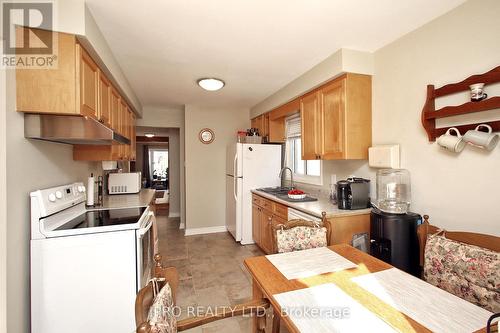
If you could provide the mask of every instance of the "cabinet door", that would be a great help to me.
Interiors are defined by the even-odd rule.
[[[101,71],[99,71],[99,92],[98,96],[99,104],[99,120],[105,125],[110,127],[112,126],[111,121],[111,88],[110,83]]]
[[[262,209],[261,212],[260,235],[261,233],[261,247],[264,252],[268,253],[268,254],[272,252],[273,247],[272,240],[272,214],[270,211]]]
[[[260,213],[261,215],[260,209],[261,208],[254,204],[252,206],[252,236],[254,241],[257,245],[261,246],[260,224]]]
[[[119,132],[121,123],[120,112],[121,105],[120,102],[120,96],[116,89],[112,88],[111,91],[111,127],[114,131]]]
[[[319,132],[319,117],[320,113],[319,106],[319,98],[317,92],[313,92],[301,98],[300,108],[301,116],[301,130],[302,152],[302,160],[314,160],[319,158],[319,153],[318,144],[320,135]]]
[[[99,71],[97,66],[93,60],[81,46],[77,44],[77,48],[79,57],[79,62],[80,68],[79,72],[80,76],[80,114],[99,119],[98,97]]]
[[[269,136],[269,113],[267,113],[262,116],[262,131],[261,136],[266,137],[264,136]]]
[[[130,156],[130,160],[135,161],[136,159],[136,128],[135,124],[136,118],[134,114],[132,112],[131,117],[131,138]]]
[[[321,106],[320,121],[320,134],[321,158],[326,160],[331,159],[340,159],[344,157],[345,148],[345,79],[341,80],[335,81],[321,89],[319,93]]]
[[[121,99],[120,98],[119,118],[120,118],[119,133],[124,136],[127,137],[126,128],[127,130],[127,120],[128,116],[127,107],[126,103]]]

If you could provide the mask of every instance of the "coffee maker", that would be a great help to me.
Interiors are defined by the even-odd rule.
[[[370,180],[362,178],[353,177],[346,180],[342,180],[337,183],[337,194],[338,208],[340,209],[349,210],[364,209],[371,207],[369,192],[370,194]]]

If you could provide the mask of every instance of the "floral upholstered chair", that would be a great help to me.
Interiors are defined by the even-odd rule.
[[[424,216],[425,222],[418,229],[421,252],[421,264],[423,268],[423,278],[430,283],[467,301],[493,312],[500,312],[500,238],[495,236],[463,232],[451,232],[440,230],[428,223],[428,216]]]
[[[251,301],[247,303],[234,306],[221,307],[217,307],[217,311],[207,311],[207,314],[203,316],[192,317],[178,321],[176,317],[179,313],[175,308],[176,292],[179,281],[179,276],[175,267],[164,268],[161,264],[161,256],[157,254],[155,258],[156,263],[155,268],[155,276],[145,287],[141,289],[137,295],[135,305],[136,333],[173,333],[186,330],[212,322],[230,317],[253,314],[257,316],[257,332],[264,332],[266,324],[266,318],[265,311],[269,306],[269,302],[264,299]]]
[[[322,212],[322,222],[307,221],[298,219],[296,220],[291,220],[284,224],[280,224],[273,227],[273,231],[272,235],[273,239],[273,253],[282,253],[310,249],[320,247],[324,247],[329,245],[331,228],[329,222],[326,218],[326,213]]]

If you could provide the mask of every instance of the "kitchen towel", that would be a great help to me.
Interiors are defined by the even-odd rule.
[[[273,295],[280,306],[283,314],[288,315],[299,331],[305,333],[314,332],[318,333],[341,332],[396,332],[390,325],[356,301],[334,284],[328,283],[322,285]]]
[[[395,268],[353,278],[353,281],[391,306],[400,311],[434,332],[472,332],[485,327],[488,319],[492,313],[402,271]]]
[[[288,280],[308,277],[325,273],[334,272],[346,269],[357,267],[357,265],[326,247],[324,247],[311,249],[278,254],[267,255],[266,257]]]

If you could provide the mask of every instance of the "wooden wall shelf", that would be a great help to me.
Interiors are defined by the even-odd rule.
[[[469,102],[456,106],[447,106],[437,110],[435,108],[435,99],[441,97],[463,91],[468,91],[471,84],[480,83],[487,85],[493,83],[500,82],[500,65],[486,73],[472,76],[460,82],[446,85],[437,89],[432,85],[427,85],[427,95],[426,102],[422,111],[421,120],[423,126],[427,133],[429,141],[435,141],[437,137],[445,133],[449,127],[437,128],[435,123],[436,119],[490,110],[500,108],[500,96],[494,96],[479,102]],[[469,129],[473,129],[481,123],[474,123],[454,127],[458,128],[462,134]],[[496,121],[480,122],[491,126],[494,131],[500,131],[500,120]]]

